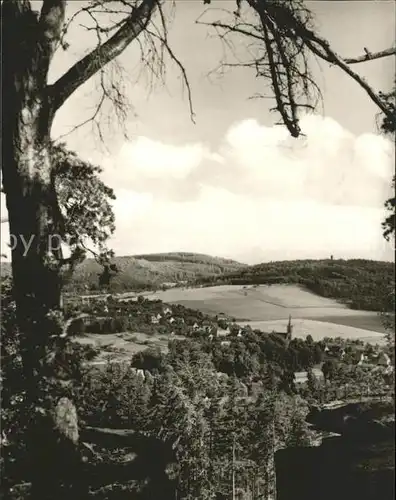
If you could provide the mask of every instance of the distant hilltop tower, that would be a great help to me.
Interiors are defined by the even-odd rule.
[[[289,315],[289,321],[287,327],[287,340],[291,340],[292,338],[293,326],[291,320],[291,315]]]

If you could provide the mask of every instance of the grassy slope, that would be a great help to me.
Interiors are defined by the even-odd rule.
[[[392,311],[393,301],[384,299],[395,286],[395,278],[394,263],[390,262],[374,261],[359,259],[351,260],[307,260],[274,262],[245,267],[218,278],[208,277],[196,281],[205,284],[236,284],[240,285],[253,284],[273,284],[277,283],[300,284],[320,296],[335,299],[355,309],[379,311],[384,309]]]
[[[367,330],[380,333],[384,333],[384,327],[377,312],[354,310],[332,299],[319,296],[308,290],[304,290],[300,285],[285,285],[258,286],[252,285],[226,285],[207,287],[185,288],[187,289],[175,288],[153,294],[149,293],[146,297],[159,299],[166,303],[179,304],[190,308],[199,310],[206,314],[224,314],[228,317],[234,318],[241,324],[249,323],[253,328],[258,328],[265,331],[274,329],[284,331],[290,314],[295,328],[294,335],[304,337],[309,333],[318,330],[321,336],[333,336],[335,325],[339,330],[340,335],[346,335],[357,329],[366,330],[364,337],[368,336]],[[365,332],[355,331],[352,336],[360,336]]]

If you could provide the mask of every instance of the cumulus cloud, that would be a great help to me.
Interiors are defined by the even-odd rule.
[[[298,140],[291,139],[283,126],[267,127],[249,119],[235,124],[225,131],[223,140],[215,152],[203,144],[176,146],[139,138],[125,146],[107,171],[118,184],[130,187],[131,200],[152,196],[149,203],[141,201],[140,209],[133,209],[125,190],[121,205],[116,210],[117,214],[123,212],[122,224],[118,224],[116,246],[120,253],[189,250],[210,253],[252,261],[281,258],[325,257],[331,253],[347,257],[390,258],[391,254],[380,234],[384,200],[388,195],[393,166],[392,143],[381,136],[366,134],[356,137],[331,118],[308,115],[300,123],[306,136]]]
[[[384,241],[381,234],[381,222],[384,216],[383,202],[390,195],[390,181],[393,171],[393,147],[390,141],[379,135],[369,134],[355,136],[330,117],[307,115],[300,122],[305,136],[298,140],[292,139],[283,126],[266,127],[251,118],[234,124],[224,132],[223,140],[215,150],[201,143],[179,145],[163,143],[144,136],[125,143],[115,157],[107,158],[104,164],[104,180],[116,190],[117,198],[114,206],[118,230],[111,244],[118,254],[125,254],[187,250],[214,254],[252,262],[277,259],[326,257],[331,254],[342,257],[361,257],[377,259],[392,258],[392,250]]]
[[[138,192],[147,192],[170,201],[189,201],[200,198],[203,186],[221,188],[235,194],[278,199],[310,199],[324,203],[335,204],[378,207],[382,205],[392,171],[392,146],[389,140],[371,133],[356,137],[331,119],[313,115],[308,115],[301,120],[302,128],[306,136],[298,140],[291,139],[284,126],[268,127],[261,125],[255,120],[246,120],[233,125],[226,133],[217,151],[212,151],[205,145],[197,143],[180,146],[166,144],[143,137],[124,145],[116,158],[112,159],[106,169],[106,180],[115,186],[128,187]]]
[[[134,141],[125,143],[121,148],[116,158],[107,159],[104,178],[107,182],[116,188],[129,188],[139,192],[149,192],[158,197],[183,201],[199,196],[200,186],[190,180],[203,161],[216,162],[223,160],[220,156],[210,152],[208,148],[199,143],[177,146],[156,141],[146,137],[139,137]]]

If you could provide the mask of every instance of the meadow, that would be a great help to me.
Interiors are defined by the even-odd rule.
[[[294,332],[298,337],[306,331],[315,338],[319,336],[347,336],[352,338],[373,337],[380,337],[384,330],[381,320],[377,312],[355,310],[349,309],[346,305],[331,299],[319,296],[296,285],[260,285],[256,286],[228,285],[193,288],[176,288],[158,292],[144,294],[149,299],[159,299],[168,304],[178,304],[210,314],[223,314],[245,324],[249,324],[254,328],[266,330],[271,327],[284,329],[286,322],[291,314],[295,327]]]
[[[293,338],[300,338],[305,339],[309,334],[315,341],[319,341],[327,337],[332,338],[338,337],[352,339],[358,339],[365,342],[382,344],[384,341],[384,337],[382,333],[359,328],[321,321],[297,318],[293,320]],[[268,332],[275,331],[285,331],[287,326],[287,320],[277,320],[273,321],[254,321],[246,323],[253,328]]]

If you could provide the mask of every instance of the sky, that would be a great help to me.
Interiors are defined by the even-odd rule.
[[[191,87],[196,124],[190,120],[188,104],[177,66],[169,62],[166,66],[165,83],[151,87],[147,72],[142,74],[137,44],[128,48],[118,60],[124,71],[124,91],[131,105],[125,121],[126,137],[109,107],[102,121],[105,146],[89,125],[69,134],[72,127],[90,117],[98,98],[97,79],[91,80],[77,91],[58,112],[52,131],[53,138],[63,140],[82,157],[104,167],[103,178],[115,191],[117,198],[114,204],[117,230],[110,244],[118,255],[179,251],[201,252],[252,263],[274,260],[335,257],[393,260],[393,247],[382,239],[381,222],[384,217],[383,202],[391,194],[390,182],[394,169],[394,147],[392,142],[379,134],[376,119],[377,109],[362,89],[338,69],[313,61],[312,72],[323,94],[323,106],[314,114],[302,116],[301,125],[305,138],[291,139],[284,127],[276,124],[280,118],[269,110],[274,102],[249,98],[266,88],[249,69],[232,69],[222,74],[215,71],[223,57],[231,57],[217,37],[204,26],[195,23],[204,10],[203,2],[196,0],[177,0],[175,14],[169,33],[169,40],[173,51],[185,67]],[[364,47],[372,51],[385,49],[393,44],[396,27],[395,3],[386,1],[340,2],[305,2],[315,15],[315,23],[319,33],[329,41],[336,52],[345,57],[361,55]],[[48,78],[53,82],[86,52],[95,41],[76,23],[70,33],[71,48],[56,55]],[[395,73],[395,58],[387,58],[353,66],[377,90],[390,90]],[[247,54],[243,40],[235,39],[236,51],[242,59]],[[218,7],[234,9],[234,2],[218,0]],[[83,2],[70,2],[68,16],[72,14]],[[2,227],[2,252],[6,251],[7,231]],[[205,15],[221,19],[224,14],[218,10]]]

